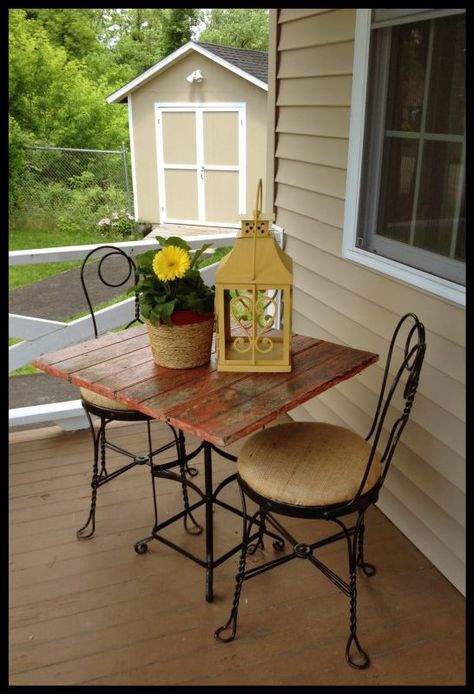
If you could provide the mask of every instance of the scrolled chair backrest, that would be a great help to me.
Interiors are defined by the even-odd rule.
[[[371,450],[363,478],[355,495],[349,504],[353,504],[360,496],[366,482],[373,459],[378,453],[382,468],[381,477],[372,494],[377,495],[386,477],[394,453],[401,435],[408,421],[418,386],[421,369],[426,351],[425,328],[414,313],[407,313],[399,321],[392,336],[387,356],[382,383],[373,421],[369,432],[365,438],[371,443]],[[384,425],[395,395],[401,389],[404,404],[402,412],[391,425],[383,450],[379,450]],[[406,333],[402,359],[392,371],[391,367],[395,361],[394,353],[397,339],[404,329]],[[405,382],[401,379],[405,374],[407,377]]]
[[[98,332],[95,313],[86,284],[85,272],[88,261],[95,255],[100,256],[100,260],[94,268],[100,280],[105,286],[112,287],[123,287],[133,276],[133,284],[137,283],[139,279],[135,262],[126,252],[118,247],[111,245],[102,245],[91,250],[85,257],[82,264],[80,273],[81,283],[89,309],[93,324],[95,338],[98,338]],[[122,274],[115,265],[113,273],[113,281],[105,277],[104,272],[106,264],[113,257],[122,259],[120,270],[124,269]],[[135,294],[134,317],[126,326],[126,328],[136,322],[143,322],[140,317],[139,296],[137,292]]]

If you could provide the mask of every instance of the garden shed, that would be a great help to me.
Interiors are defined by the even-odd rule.
[[[267,78],[267,52],[258,51],[190,41],[109,96],[107,100],[110,104],[128,104],[135,216],[156,223],[191,224],[205,226],[238,227],[238,216],[254,209],[258,179],[265,178],[266,160]]]

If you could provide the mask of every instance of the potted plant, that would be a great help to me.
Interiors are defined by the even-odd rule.
[[[198,269],[197,264],[202,255],[212,244],[205,244],[195,252],[181,237],[174,236],[167,238],[156,236],[161,248],[157,251],[153,250],[137,255],[137,269],[140,279],[133,289],[139,293],[141,314],[147,326],[154,359],[158,365],[173,368],[188,368],[198,366],[208,362],[210,358],[214,325],[214,287],[208,287],[204,282]]]

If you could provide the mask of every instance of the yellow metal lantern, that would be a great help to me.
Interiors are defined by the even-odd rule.
[[[242,218],[241,231],[231,252],[223,258],[216,272],[216,315],[217,319],[216,338],[219,371],[290,372],[291,367],[292,259],[280,249],[270,232],[270,222],[274,220],[274,215],[263,215],[261,210],[262,198],[262,183],[260,179],[257,190],[256,208],[252,219]]]

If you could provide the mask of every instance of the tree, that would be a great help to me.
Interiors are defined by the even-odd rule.
[[[107,49],[111,63],[107,67],[107,74],[108,80],[112,87],[112,91],[121,86],[160,60],[163,54],[162,47],[162,9],[127,9],[115,10],[103,10],[102,23],[102,32],[99,39]]]
[[[31,137],[36,144],[88,148],[110,148],[123,140],[127,133],[126,114],[120,109],[112,109],[106,102],[106,85],[102,82],[93,83],[87,76],[87,72],[81,62],[69,58],[66,49],[51,43],[49,35],[40,22],[28,19],[24,10],[10,10],[9,25],[10,36],[9,53],[9,113],[20,130]]]
[[[162,24],[163,32],[163,40],[162,47],[164,56],[168,55],[186,43],[191,39],[193,27],[200,21],[202,14],[200,10],[194,9],[189,9],[177,8],[175,9],[167,9],[163,10]]]
[[[52,45],[64,48],[71,59],[86,60],[90,54],[100,49],[100,44],[97,39],[101,15],[101,10],[95,9],[75,9],[25,9],[25,16],[26,20],[33,20],[44,28]]]
[[[207,26],[199,35],[198,41],[223,45],[264,51],[268,50],[268,36],[269,32],[268,21],[268,9],[231,9],[212,9],[205,19]]]

